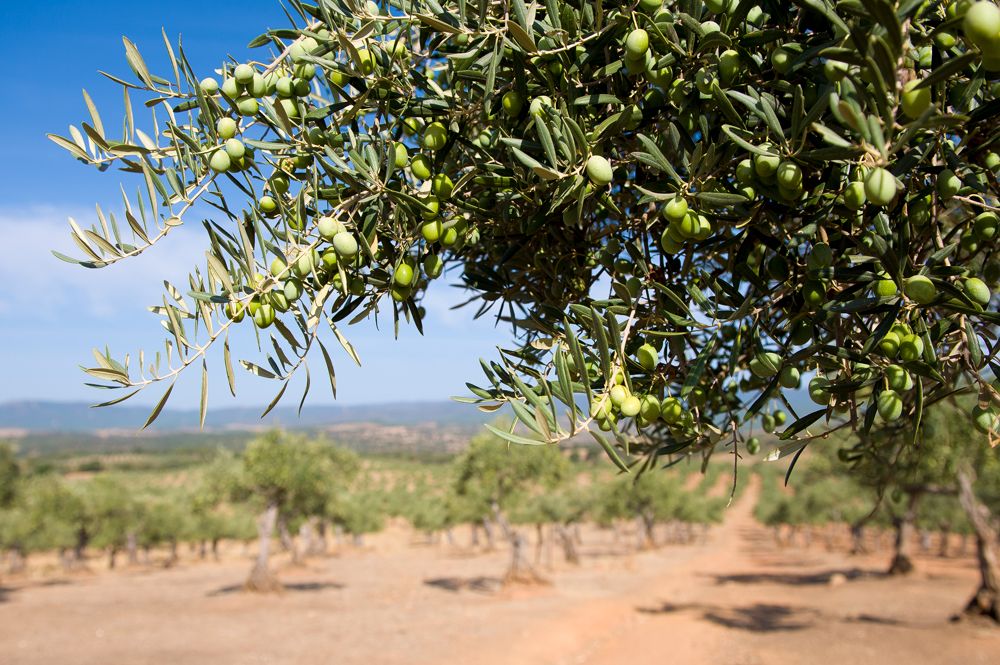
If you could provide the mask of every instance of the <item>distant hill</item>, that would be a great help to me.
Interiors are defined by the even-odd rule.
[[[300,417],[295,407],[276,407],[264,420],[259,419],[262,407],[219,408],[209,410],[205,431],[258,429],[269,426],[312,429],[350,423],[368,423],[397,426],[439,425],[444,426],[474,427],[492,418],[470,405],[444,401],[358,405],[325,405],[305,406]],[[47,433],[84,433],[138,430],[149,415],[149,407],[121,405],[110,408],[94,409],[86,403],[70,402],[22,401],[0,403],[0,432]],[[159,432],[198,430],[198,414],[196,410],[168,409],[164,410],[151,428]]]

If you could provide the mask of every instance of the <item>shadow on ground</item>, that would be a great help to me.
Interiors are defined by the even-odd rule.
[[[702,613],[702,618],[713,623],[729,628],[761,633],[802,630],[811,626],[818,615],[814,610],[783,605],[758,603],[742,607],[722,607],[694,603],[682,605],[665,603],[658,607],[641,607],[636,609],[641,613],[659,615],[691,610]]]
[[[316,592],[331,589],[343,589],[345,585],[340,583],[328,582],[306,582],[302,583],[284,583],[282,586],[282,592]],[[207,597],[212,597],[244,592],[246,587],[242,584],[225,586],[207,593]]]
[[[500,590],[503,585],[503,580],[497,577],[478,576],[478,577],[463,578],[457,577],[434,578],[424,580],[425,585],[455,593],[465,590],[481,593],[494,593]]]
[[[842,576],[845,580],[868,579],[875,579],[887,577],[885,571],[875,570],[864,570],[856,568],[838,569],[821,571],[813,573],[773,573],[769,572],[744,574],[711,575],[717,584],[777,584],[795,586],[818,585],[828,585],[834,576]]]

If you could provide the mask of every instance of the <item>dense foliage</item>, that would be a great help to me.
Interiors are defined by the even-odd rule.
[[[283,382],[274,403],[317,348],[332,382],[333,361],[322,341],[331,333],[357,361],[343,328],[380,312],[422,330],[421,298],[449,267],[478,310],[512,326],[515,345],[484,366],[488,385],[471,389],[483,408],[509,404],[525,430],[503,435],[516,443],[556,442],[598,425],[614,438],[598,437],[617,464],[741,440],[745,423],[781,400],[792,415],[782,438],[815,436],[835,412],[866,431],[876,419],[920,421],[924,406],[962,387],[980,395],[972,417],[981,430],[995,429],[997,392],[989,383],[1000,316],[990,306],[1000,267],[996,258],[1000,11],[992,1],[850,0],[698,0],[622,2],[527,2],[292,0],[294,27],[272,30],[251,43],[271,50],[250,63],[225,62],[213,77],[196,75],[180,50],[167,43],[171,66],[164,76],[150,72],[134,43],[124,43],[133,80],[114,79],[153,110],[155,124],[140,125],[129,106],[121,131],[105,126],[89,98],[90,121],[55,141],[85,163],[135,173],[141,190],[124,201],[126,228],[104,211],[94,229],[72,228],[86,267],[101,267],[141,254],[208,203],[207,261],[155,308],[170,334],[163,352],[134,356],[98,352],[90,375],[126,392],[115,403],[157,383],[169,386],[150,418],[156,417],[183,369],[200,365],[207,386],[209,349],[220,344],[230,387],[236,390],[227,337],[235,324],[259,327],[263,361],[241,361],[254,374]],[[815,373],[808,386],[816,411],[797,414],[784,397]]]

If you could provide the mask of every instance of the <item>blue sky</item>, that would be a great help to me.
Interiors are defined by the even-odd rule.
[[[107,128],[119,126],[122,117],[121,88],[98,74],[98,69],[130,79],[121,39],[124,34],[137,44],[152,71],[167,72],[160,27],[174,40],[180,34],[195,71],[207,74],[229,55],[242,59],[251,53],[244,45],[266,28],[287,25],[277,0],[176,0],[166,5],[120,1],[8,3],[0,29],[0,52],[6,65],[0,121],[5,157],[0,163],[0,284],[0,401],[38,399],[101,401],[109,395],[86,387],[79,364],[90,364],[92,347],[108,344],[114,353],[159,348],[162,337],[157,318],[145,310],[160,299],[163,278],[184,285],[186,274],[204,253],[198,220],[139,258],[101,270],[88,270],[60,262],[51,255],[52,248],[74,256],[66,220],[70,216],[88,226],[94,219],[94,203],[113,209],[120,200],[118,174],[85,167],[44,137],[47,132],[67,134],[67,126],[88,118],[80,90],[85,87],[98,105]],[[363,324],[347,330],[365,365],[359,370],[342,352],[335,355],[340,403],[443,399],[466,392],[465,381],[480,382],[479,356],[492,357],[507,335],[486,320],[473,322],[470,310],[450,311],[448,307],[461,300],[461,292],[439,283],[428,297],[424,339],[410,328],[394,343],[390,323],[382,332]],[[280,386],[244,373],[238,379],[240,404],[266,404]],[[196,406],[200,378],[193,372],[175,388],[171,405]],[[217,361],[210,392],[210,406],[233,405]],[[323,361],[315,359],[312,403],[332,401],[318,373]],[[234,342],[235,355],[253,359],[257,351],[247,338]],[[131,403],[154,403],[158,392],[135,397]],[[289,404],[298,398],[297,390],[286,395]],[[128,190],[138,183],[126,180]]]

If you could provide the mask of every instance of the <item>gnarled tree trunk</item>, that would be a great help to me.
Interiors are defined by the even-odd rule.
[[[258,537],[259,545],[257,558],[245,584],[246,590],[257,592],[269,592],[282,590],[280,583],[270,570],[269,565],[270,544],[278,518],[278,507],[276,503],[270,503],[258,519]]]
[[[564,525],[556,524],[555,529],[563,549],[564,557],[566,562],[574,565],[579,564],[580,561],[575,539]]]
[[[911,551],[917,504],[921,495],[914,492],[909,495],[907,505],[903,515],[893,520],[896,532],[895,539],[895,553],[887,573],[891,575],[907,574],[913,571],[914,565],[912,560]]]
[[[531,584],[544,582],[544,580],[530,564],[526,551],[526,545],[523,535],[517,530],[512,528],[502,513],[497,502],[493,502],[492,509],[494,516],[494,520],[504,534],[511,546],[511,562],[504,579],[504,584],[515,583],[522,583]]]
[[[991,523],[989,512],[986,506],[981,503],[975,495],[973,487],[975,476],[971,470],[961,470],[958,474],[960,503],[968,517],[976,535],[977,555],[981,579],[979,588],[964,610],[964,615],[970,617],[984,617],[1000,624],[1000,561],[998,561],[996,545],[998,533]]]

